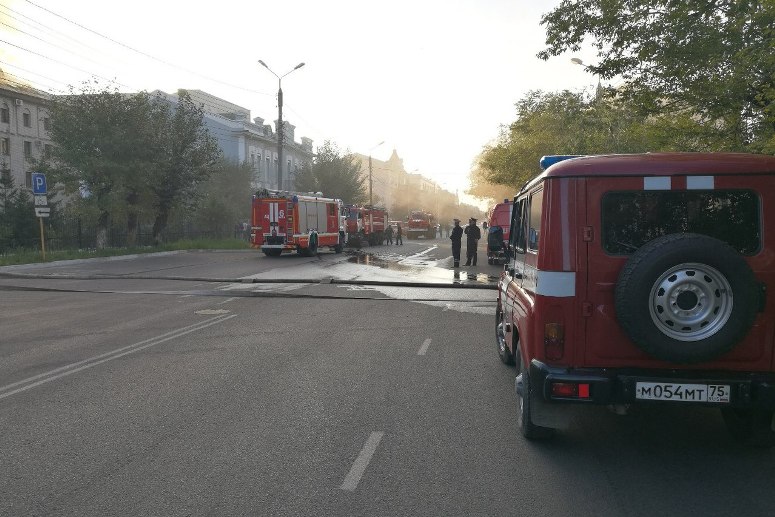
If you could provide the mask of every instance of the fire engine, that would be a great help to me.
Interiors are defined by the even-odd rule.
[[[510,225],[513,202],[508,199],[504,199],[504,201],[495,205],[489,215],[489,225],[486,231],[487,235],[487,250],[488,264],[504,263],[506,259],[506,250],[510,234]]]
[[[342,200],[322,197],[321,193],[306,195],[288,192],[274,192],[260,189],[253,197],[252,210],[251,245],[255,248],[260,248],[266,256],[279,256],[283,253],[296,252],[302,255],[309,256],[316,254],[320,248],[325,247],[341,254],[345,241],[342,216]]]
[[[388,223],[388,213],[386,209],[380,207],[351,205],[346,205],[344,211],[346,222],[345,227],[349,242],[361,244],[365,239],[370,245],[381,244],[386,240],[384,233]]]
[[[420,236],[424,236],[428,239],[432,239],[435,238],[436,232],[435,219],[433,214],[422,210],[414,210],[409,213],[407,220],[406,236],[410,239],[415,239]]]

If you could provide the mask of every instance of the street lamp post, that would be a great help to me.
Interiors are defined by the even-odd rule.
[[[596,75],[598,79],[597,87],[595,93],[595,99],[596,101],[600,99],[601,91],[601,86],[600,75],[593,73],[593,75]],[[576,57],[571,58],[571,63],[581,66],[586,70],[589,71],[589,65],[585,65],[581,59]]]
[[[382,140],[381,142],[372,147],[369,151],[369,204],[373,207],[373,190],[372,169],[372,157],[371,155],[372,151],[384,143]]]
[[[294,71],[304,66],[305,62],[302,62],[297,65],[291,70],[279,77],[266,63],[260,60],[258,62],[278,78],[278,111],[277,140],[278,156],[277,179],[278,190],[282,190],[282,183],[283,147],[284,129],[282,116],[283,96],[281,85],[281,79]]]

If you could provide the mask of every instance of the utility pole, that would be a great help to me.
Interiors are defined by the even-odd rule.
[[[282,78],[294,71],[304,66],[305,62],[302,62],[297,65],[291,70],[279,77],[266,63],[260,60],[258,62],[278,78],[278,113],[277,136],[278,161],[277,170],[277,186],[278,190],[282,190],[283,172],[282,174],[283,160],[283,150],[284,128],[282,115],[283,99],[283,94],[281,86],[281,82]]]

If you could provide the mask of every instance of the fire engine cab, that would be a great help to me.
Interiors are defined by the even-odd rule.
[[[543,158],[544,171],[521,189],[514,199],[506,265],[499,282],[495,327],[497,350],[502,362],[515,363],[519,426],[523,435],[529,439],[545,438],[571,423],[573,414],[595,405],[609,405],[620,413],[642,404],[719,407],[731,436],[751,446],[768,447],[775,445],[775,304],[769,302],[767,292],[775,292],[775,156],[722,153],[649,154]]]
[[[316,254],[320,248],[327,247],[337,253],[341,253],[345,242],[345,234],[343,225],[341,200],[321,197],[322,195],[306,195],[294,193],[260,190],[253,196],[252,209],[251,244],[253,248],[260,248],[266,256],[279,256],[283,253],[297,252],[302,255],[310,256]]]

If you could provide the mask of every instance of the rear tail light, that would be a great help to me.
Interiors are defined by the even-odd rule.
[[[557,398],[565,398],[590,399],[590,383],[554,382],[551,386],[551,396]]]
[[[560,323],[547,323],[545,326],[544,345],[545,349],[545,355],[547,360],[561,360],[564,354],[564,325]]]

